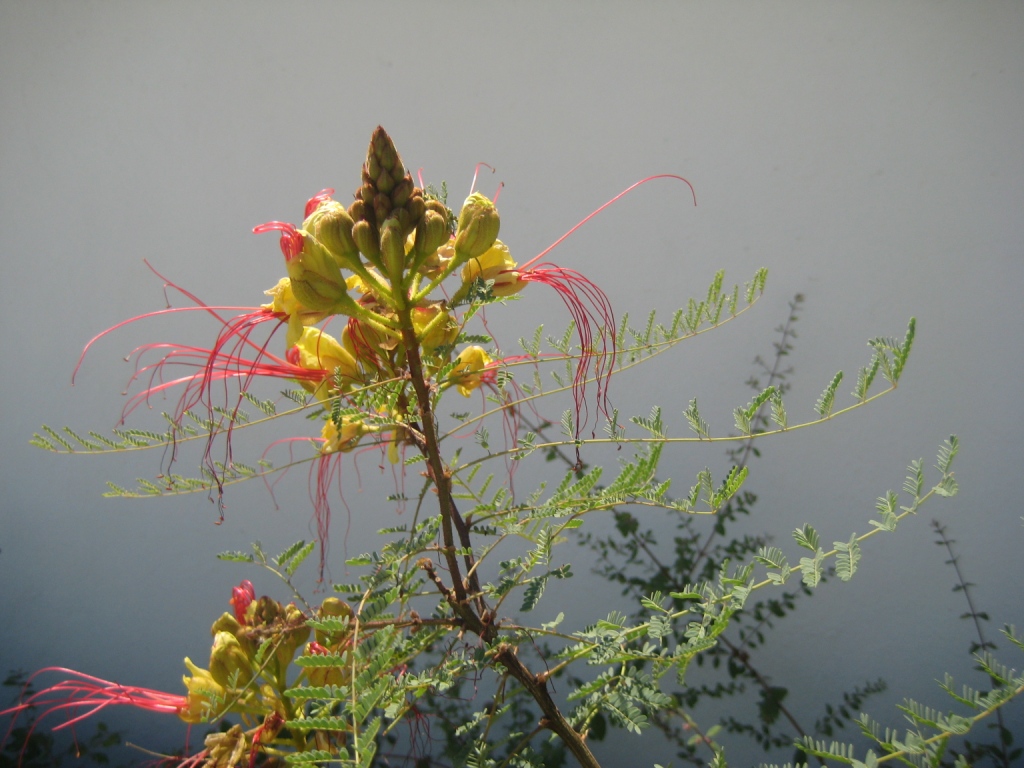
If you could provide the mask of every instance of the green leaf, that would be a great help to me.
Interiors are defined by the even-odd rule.
[[[815,411],[823,418],[828,418],[832,411],[836,391],[843,378],[843,371],[838,371],[821,395],[815,405]]]
[[[855,532],[848,542],[834,542],[834,547],[837,551],[836,572],[841,581],[849,581],[856,571],[861,557],[861,551]]]
[[[870,523],[881,530],[890,531],[895,531],[898,523],[898,497],[891,489],[885,496],[879,497],[876,504],[876,508],[882,515],[882,521],[871,520]]]
[[[959,450],[959,441],[957,435],[951,435],[943,444],[939,450],[936,468],[944,475],[949,474],[951,465]]]
[[[227,551],[216,555],[217,559],[232,562],[241,562],[250,563],[254,562],[254,556],[251,554],[238,551]]]
[[[819,583],[823,570],[824,552],[819,548],[815,553],[813,558],[802,557],[799,564],[802,574],[802,580],[805,585],[809,587],[815,587]]]
[[[665,438],[663,421],[661,415],[661,410],[657,405],[651,408],[650,416],[646,418],[637,416],[629,418],[630,420],[650,433],[654,438],[661,439]]]
[[[813,552],[818,551],[820,546],[819,535],[813,527],[808,524],[801,529],[796,529],[793,534],[798,545]]]
[[[710,439],[709,426],[707,422],[699,415],[696,397],[690,401],[689,405],[684,414],[692,430],[701,438]]]
[[[958,492],[958,485],[955,479],[950,475],[943,478],[938,485],[935,486],[935,491],[937,495],[948,497],[955,496]]]
[[[786,411],[783,404],[782,396],[780,391],[777,390],[771,401],[771,420],[782,429],[786,429],[788,425],[788,419]]]
[[[734,414],[736,427],[744,434],[749,435],[752,430],[752,424],[758,412],[765,403],[777,397],[778,391],[775,386],[769,386],[762,391],[744,408],[736,408]]]

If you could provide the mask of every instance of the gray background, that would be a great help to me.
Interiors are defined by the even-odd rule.
[[[67,458],[31,449],[26,440],[42,423],[103,430],[115,424],[130,366],[120,361],[136,344],[159,340],[208,341],[213,326],[197,317],[147,320],[97,344],[73,389],[70,370],[88,338],[124,318],[164,307],[160,283],[141,259],[214,304],[254,305],[284,271],[272,237],[254,238],[251,226],[270,219],[298,220],[305,198],[327,185],[347,199],[374,125],[386,126],[410,167],[449,182],[456,202],[468,191],[475,163],[485,161],[499,170],[482,181],[487,193],[501,180],[502,237],[523,262],[616,192],[650,173],[681,173],[697,187],[696,209],[681,185],[653,182],[590,223],[552,255],[605,288],[620,312],[668,311],[703,291],[716,269],[744,281],[760,266],[770,267],[769,290],[758,308],[739,322],[681,346],[619,392],[622,412],[643,413],[659,402],[675,420],[692,396],[718,431],[729,429],[755,354],[767,354],[793,293],[807,296],[793,361],[798,382],[788,400],[792,420],[808,418],[823,386],[840,367],[851,378],[868,357],[864,341],[876,335],[902,335],[909,315],[918,316],[918,343],[900,391],[840,422],[766,442],[749,484],[761,497],[751,530],[772,532],[795,558],[788,531],[811,520],[827,542],[867,530],[876,495],[900,486],[908,460],[932,457],[944,436],[961,435],[960,497],[927,505],[919,518],[865,547],[862,573],[849,585],[830,583],[773,637],[760,662],[809,722],[821,714],[814,703],[869,678],[886,677],[891,691],[870,703],[875,716],[899,724],[891,704],[910,694],[942,704],[933,681],[949,670],[980,685],[965,651],[973,636],[927,521],[936,516],[948,524],[991,626],[1021,620],[1020,398],[1024,91],[1024,5],[1011,3],[457,4],[2,2],[0,6],[0,233],[4,315],[0,460],[0,670],[58,664],[125,682],[179,692],[182,656],[206,660],[209,627],[240,577],[270,580],[212,557],[258,538],[272,551],[309,532],[304,472],[283,481],[278,510],[258,482],[230,490],[225,525],[205,496],[132,502],[100,498],[107,478],[125,484],[158,471],[160,455]],[[370,549],[374,528],[401,522],[379,499],[372,458],[363,468],[364,489],[346,492],[353,516],[337,508],[333,576],[344,579],[341,557]],[[586,578],[587,554],[569,547],[579,578],[548,603],[580,626],[613,602]],[[562,304],[538,289],[494,318],[509,342],[527,330],[514,317],[563,326]],[[659,741],[622,736],[602,749],[612,764],[671,760]],[[683,489],[702,466],[725,467],[720,448],[675,449],[666,465]],[[737,766],[758,759],[742,742],[729,742]],[[157,716],[129,720],[143,744]]]

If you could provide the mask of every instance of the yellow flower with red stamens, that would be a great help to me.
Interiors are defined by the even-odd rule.
[[[346,282],[335,259],[324,246],[308,233],[287,222],[272,221],[253,228],[256,234],[272,231],[281,231],[280,247],[285,257],[285,264],[295,297],[305,306],[312,310],[333,313],[347,313],[352,307],[353,301],[347,294]]]
[[[493,281],[492,291],[496,297],[507,297],[519,292],[525,285],[506,245],[500,241],[495,241],[493,245],[484,253],[467,261],[461,272],[463,286],[455,295],[460,298],[468,292],[469,288],[476,280]]]

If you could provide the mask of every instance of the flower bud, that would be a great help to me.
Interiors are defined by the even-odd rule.
[[[390,196],[394,207],[404,207],[410,199],[415,188],[412,181],[411,177],[404,177],[397,183]]]
[[[350,667],[339,664],[338,666],[326,667],[307,667],[307,676],[311,684],[315,686],[334,685],[340,685],[350,678]],[[329,656],[334,655],[330,649],[315,641],[308,644],[305,649],[304,655],[311,656]]]
[[[331,596],[325,598],[320,608],[318,618],[351,618],[353,614],[351,607],[339,598]],[[342,632],[328,632],[318,629],[313,632],[317,642],[325,646],[337,645],[346,634]]]
[[[426,210],[422,220],[415,230],[414,253],[417,257],[424,257],[435,252],[449,241],[450,236],[447,219],[433,210]]]
[[[209,670],[211,677],[220,685],[225,687],[232,686],[238,688],[244,687],[253,677],[253,671],[246,653],[236,637],[229,632],[224,631],[216,633],[210,657]]]
[[[232,596],[228,603],[233,606],[235,617],[240,624],[246,624],[246,614],[247,610],[251,604],[256,598],[253,584],[248,580],[244,580],[237,586],[232,588]]]
[[[225,612],[215,621],[211,627],[211,636],[215,636],[219,632],[229,632],[237,637],[242,632],[243,628],[235,616],[230,613]]]
[[[286,267],[290,280],[290,287],[295,297],[302,305],[311,310],[325,312],[338,312],[340,307],[348,298],[345,283],[338,266],[325,248],[306,232],[284,222],[272,221],[254,228],[254,232],[258,234],[270,231],[281,231],[280,246],[285,258]]]
[[[412,196],[405,204],[404,209],[409,213],[409,222],[405,225],[410,232],[422,218],[426,209],[421,190],[417,187],[414,187]]]
[[[379,235],[376,229],[367,220],[360,220],[355,222],[352,232],[353,239],[359,250],[368,258],[375,261],[380,259],[380,244]]]
[[[255,608],[250,618],[249,626],[260,627],[265,627],[273,624],[280,619],[284,610],[280,603],[268,596],[264,595],[259,598],[255,603]]]
[[[384,223],[380,230],[380,240],[382,260],[388,277],[394,287],[400,286],[405,266],[405,238],[402,233],[402,228],[397,217],[389,217]]]
[[[323,202],[304,222],[302,229],[310,233],[332,255],[339,266],[351,270],[354,264],[359,266],[359,250],[352,237],[353,220],[346,209],[336,201],[331,200]]]
[[[347,286],[336,262],[322,245],[307,234],[304,238],[304,245],[300,254],[295,258],[285,261],[294,294],[300,303],[313,310],[327,312],[337,311],[341,302],[347,297]]]
[[[457,257],[460,261],[479,256],[487,251],[494,243],[499,232],[500,222],[498,213],[493,203],[480,193],[473,193],[466,200],[460,212],[455,245]]]
[[[282,634],[282,639],[275,652],[275,656],[282,674],[291,663],[296,651],[308,640],[310,633],[310,628],[305,624],[306,616],[291,602],[284,610],[283,620],[287,628]]]

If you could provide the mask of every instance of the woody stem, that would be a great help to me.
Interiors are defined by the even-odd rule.
[[[466,628],[481,636],[487,631],[480,617],[468,603],[467,585],[463,581],[457,555],[453,528],[458,528],[461,547],[468,548],[470,544],[468,529],[455,507],[451,492],[451,481],[442,461],[431,402],[431,396],[420,354],[420,348],[412,322],[409,307],[402,307],[398,312],[412,385],[417,397],[419,416],[429,473],[437,491],[441,516],[444,555],[451,577],[455,601],[452,607],[466,623]],[[471,588],[475,594],[480,595],[475,573],[470,576]]]

